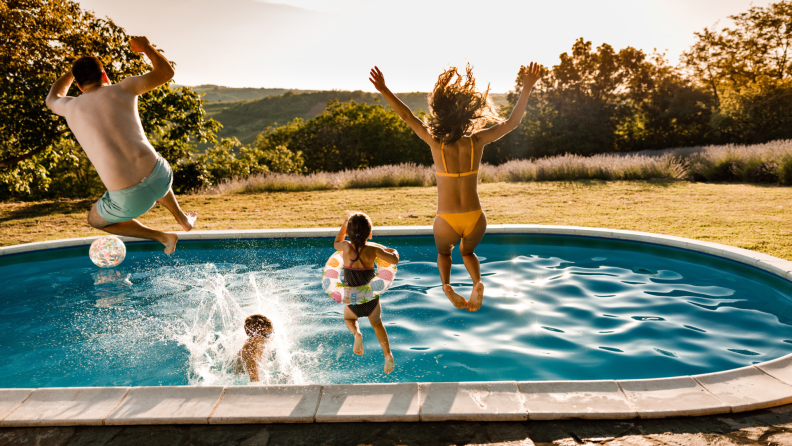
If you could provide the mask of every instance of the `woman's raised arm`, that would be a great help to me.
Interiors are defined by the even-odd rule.
[[[535,83],[541,78],[542,74],[541,69],[538,63],[531,62],[529,66],[521,69],[520,74],[523,85],[519,98],[510,116],[506,121],[480,131],[475,134],[476,143],[483,145],[496,141],[518,127],[524,114],[531,91]]]
[[[394,110],[401,119],[405,121],[420,138],[428,144],[432,143],[433,139],[431,135],[424,125],[422,121],[413,114],[409,107],[405,104],[392,93],[385,84],[384,76],[376,65],[371,71],[369,79],[375,87],[384,97],[388,103]]]

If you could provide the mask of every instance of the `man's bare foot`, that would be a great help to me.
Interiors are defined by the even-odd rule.
[[[359,332],[355,335],[355,339],[353,348],[353,352],[358,355],[363,355],[364,351],[363,349],[363,345],[362,334]]]
[[[484,287],[483,283],[479,282],[474,286],[468,304],[467,302],[466,310],[470,312],[474,312],[478,310],[482,305],[483,301],[483,297]]]
[[[178,218],[178,221],[184,230],[185,232],[189,232],[193,228],[194,224],[197,219],[197,213],[193,212],[183,213],[182,211],[182,215]]]
[[[468,303],[465,298],[454,291],[450,284],[443,285],[443,290],[446,295],[451,302],[456,308],[461,309],[466,308]]]
[[[178,240],[178,236],[176,234],[166,233],[164,235],[165,240],[161,241],[165,247],[164,252],[169,255],[175,251]]]
[[[395,368],[395,364],[394,359],[392,354],[385,356],[384,369],[384,373],[387,374],[391,373],[394,369]]]

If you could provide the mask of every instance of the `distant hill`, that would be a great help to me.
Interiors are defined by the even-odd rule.
[[[249,144],[255,141],[257,135],[270,126],[283,125],[298,117],[309,119],[321,114],[330,100],[363,102],[371,104],[377,102],[387,106],[386,102],[379,94],[360,91],[315,91],[311,92],[295,90],[280,90],[284,93],[278,95],[272,94],[251,100],[228,102],[215,102],[207,101],[204,95],[204,108],[209,116],[224,125],[218,136],[222,138],[235,136],[244,144]],[[426,99],[427,93],[416,92],[412,93],[398,93],[399,98],[415,112],[419,110],[428,111]],[[492,94],[493,98],[499,105],[505,104],[505,95]],[[277,91],[277,89],[228,89],[237,90]],[[207,86],[193,87],[196,91],[207,91],[198,89]]]
[[[271,96],[281,95],[287,92],[291,92],[297,94],[314,92],[320,90],[303,90],[291,89],[269,88],[234,88],[208,84],[190,87],[193,90],[202,95],[205,102],[229,102],[253,100]]]

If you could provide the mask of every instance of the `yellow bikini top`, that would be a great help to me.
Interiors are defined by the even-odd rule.
[[[471,149],[471,171],[462,173],[448,173],[448,171],[444,155],[444,143],[441,143],[441,154],[445,172],[436,171],[436,175],[440,176],[451,177],[460,177],[477,174],[478,170],[473,171],[474,161],[474,146],[472,138],[470,139]]]

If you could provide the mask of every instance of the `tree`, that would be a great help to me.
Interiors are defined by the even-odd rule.
[[[697,40],[690,50],[683,53],[682,62],[693,77],[708,87],[719,103],[725,89],[738,89],[767,80],[784,80],[789,78],[792,68],[790,64],[790,47],[792,43],[792,1],[786,0],[764,7],[752,7],[746,12],[728,17],[734,22],[734,27],[725,27],[719,31],[708,28],[699,33],[695,33]]]
[[[129,36],[110,19],[99,19],[72,0],[7,0],[0,2],[0,142],[0,194],[29,193],[33,190],[45,191],[51,182],[51,171],[61,164],[79,165],[80,161],[75,151],[80,150],[64,120],[47,109],[44,101],[52,83],[70,67],[72,61],[83,55],[95,55],[101,59],[111,80],[118,81],[128,76],[142,74],[150,69],[142,56],[128,49]],[[144,129],[155,148],[178,169],[177,163],[190,153],[193,139],[206,142],[214,140],[214,133],[221,127],[216,121],[205,119],[199,96],[189,89],[170,90],[166,85],[140,97],[139,109]],[[73,86],[70,94],[78,95],[78,90]]]
[[[331,99],[323,113],[313,119],[305,121],[298,118],[291,123],[281,127],[269,128],[259,135],[254,145],[258,149],[267,152],[282,146],[293,151],[299,150],[305,155],[305,167],[308,172],[327,171],[335,171],[409,162],[414,162],[426,165],[432,163],[430,150],[393,111],[378,104],[357,103],[353,101],[343,103]]]

